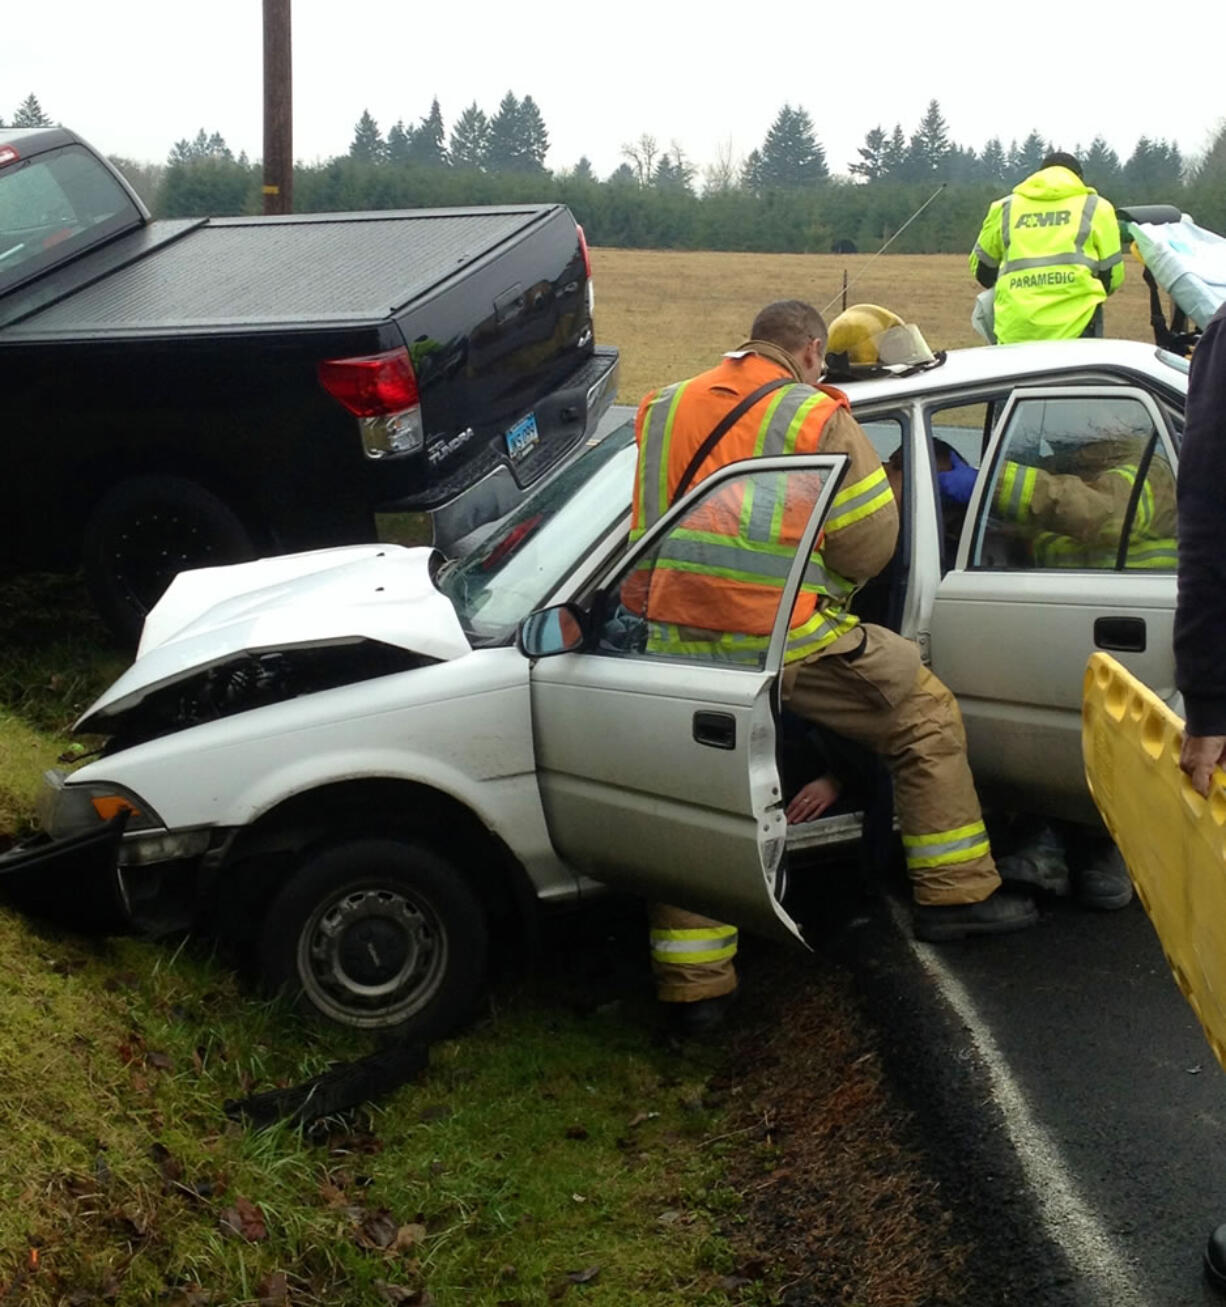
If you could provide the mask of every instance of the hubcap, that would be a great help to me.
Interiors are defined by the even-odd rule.
[[[298,940],[298,972],[310,1001],[333,1019],[352,1026],[377,1027],[396,1025],[423,1008],[438,992],[447,962],[446,937],[433,907],[398,888],[366,887],[347,891],[323,902],[306,924]]]

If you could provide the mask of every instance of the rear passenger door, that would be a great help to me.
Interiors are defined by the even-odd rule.
[[[1086,659],[1095,648],[1109,651],[1169,702],[1175,696],[1172,642],[1175,595],[1174,450],[1166,417],[1150,395],[1139,388],[1105,385],[1018,389],[1003,407],[968,509],[955,564],[939,584],[931,618],[931,665],[959,699],[965,721],[972,764],[980,787],[1006,791],[1009,803],[1069,817],[1091,817],[1094,811],[1085,787],[1080,744],[1081,688]]]

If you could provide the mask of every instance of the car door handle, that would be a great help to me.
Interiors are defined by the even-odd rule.
[[[1100,617],[1094,621],[1094,642],[1097,647],[1106,650],[1134,652],[1144,652],[1147,644],[1146,624],[1144,619],[1133,617]]]
[[[693,717],[693,737],[696,742],[711,747],[728,750],[736,749],[736,719],[729,713],[710,711],[697,711]]]

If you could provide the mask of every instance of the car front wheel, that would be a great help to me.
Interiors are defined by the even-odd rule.
[[[468,1016],[484,984],[488,953],[488,928],[483,908],[462,872],[427,845],[407,840],[370,838],[335,845],[312,855],[274,900],[265,919],[260,952],[262,976],[272,989],[289,992],[326,1019],[354,1028],[395,1032],[401,1037],[426,1040],[451,1032]]]

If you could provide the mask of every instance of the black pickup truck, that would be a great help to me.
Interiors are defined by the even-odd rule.
[[[580,446],[616,393],[617,351],[594,346],[590,265],[582,232],[565,206],[544,205],[154,221],[118,171],[74,133],[58,129],[0,130],[0,411],[3,415],[4,514],[0,527],[0,570],[66,570],[82,565],[99,610],[116,631],[131,638],[172,575],[185,568],[375,538],[375,510],[429,510],[442,545],[512,508],[525,490]]]

